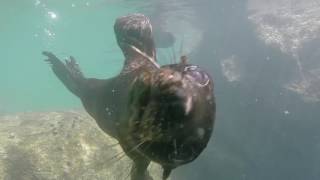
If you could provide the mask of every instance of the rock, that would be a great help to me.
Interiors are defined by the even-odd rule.
[[[320,47],[320,3],[316,1],[310,0],[299,1],[291,0],[281,0],[272,2],[260,0],[249,0],[249,8],[252,12],[249,17],[249,19],[254,25],[258,36],[266,45],[280,49],[284,53],[290,55],[294,61],[293,63],[297,66],[295,75],[293,76],[292,81],[284,85],[285,88],[294,92],[302,96],[305,101],[312,102],[320,102],[320,65],[319,61],[320,55],[319,51]]]
[[[306,0],[299,3],[294,0],[282,0],[276,1],[272,3],[263,4],[261,0],[256,5],[252,5],[248,8],[254,12],[249,16],[249,20],[254,24],[259,37],[267,44],[278,48],[285,53],[295,56],[299,55],[299,50],[308,43],[315,39],[319,39],[320,23],[320,5],[318,2],[311,0]],[[250,2],[249,6],[254,3]]]
[[[26,113],[12,115],[0,116],[0,179],[13,180],[47,180],[56,179],[73,180],[77,179],[104,180],[104,179],[113,180],[130,179],[131,160],[127,158],[116,140],[103,133],[97,126],[94,120],[85,113],[78,111],[71,111],[67,112]],[[149,169],[150,174],[156,179],[160,179],[162,171],[158,165],[152,164]]]

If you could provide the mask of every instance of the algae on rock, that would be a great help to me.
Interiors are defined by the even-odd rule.
[[[121,180],[130,179],[131,160],[127,158],[116,140],[110,137],[99,129],[94,120],[85,113],[78,111],[70,111],[68,112],[25,113],[12,115],[0,116],[0,179],[13,180],[52,180],[56,179],[73,180],[78,179],[89,180]],[[151,175],[156,179],[161,179],[161,171],[158,165],[152,164],[149,169]]]

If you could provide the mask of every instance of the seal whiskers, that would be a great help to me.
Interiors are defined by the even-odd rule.
[[[129,154],[135,150],[144,143],[147,141],[143,141],[145,142],[142,142],[133,147],[133,148],[126,152],[123,151],[115,155],[106,161],[112,161],[110,160],[116,159],[116,161],[118,161],[122,159],[124,157],[125,157],[126,154]]]

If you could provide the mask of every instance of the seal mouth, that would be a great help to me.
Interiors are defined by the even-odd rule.
[[[147,141],[137,149],[140,153],[149,159],[150,159],[163,165],[167,165],[175,167],[192,161],[201,153],[197,151],[196,147],[190,146],[184,143],[180,144],[175,140],[170,141],[172,142],[165,142],[167,143],[161,142]]]

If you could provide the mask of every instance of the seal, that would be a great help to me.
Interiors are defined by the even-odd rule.
[[[197,66],[188,64],[186,56],[182,56],[180,63],[159,66],[156,61],[156,54],[152,32],[152,27],[148,18],[141,14],[133,14],[117,18],[114,27],[117,42],[125,57],[124,65],[121,71],[117,76],[107,79],[86,78],[82,73],[75,59],[71,57],[63,63],[53,53],[45,51],[42,53],[47,57],[46,61],[51,65],[54,73],[71,92],[80,98],[85,109],[96,121],[98,125],[104,132],[118,140],[123,150],[132,159],[131,180],[143,180],[152,179],[148,173],[147,168],[151,161],[159,163],[163,168],[163,180],[167,179],[173,169],[196,159],[205,148],[212,134],[215,117],[215,111],[216,107],[213,90],[213,82],[208,73]]]

